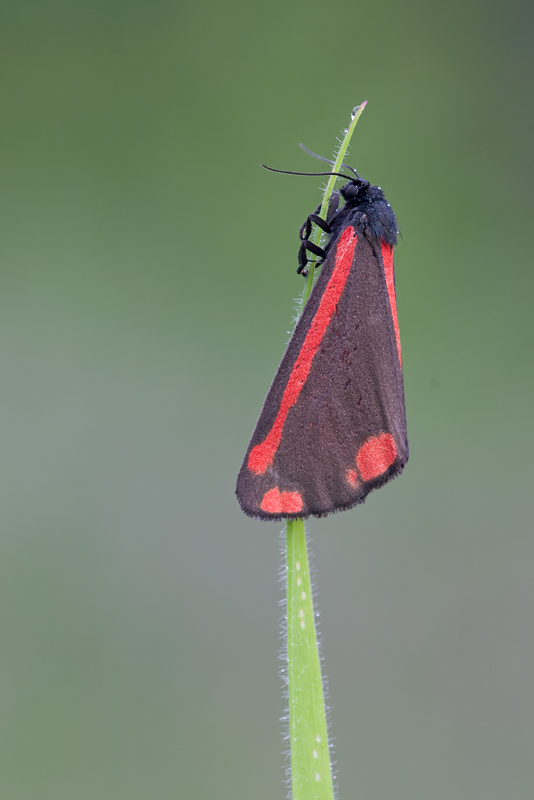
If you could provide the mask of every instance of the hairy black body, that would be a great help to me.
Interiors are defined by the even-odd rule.
[[[397,244],[397,225],[395,215],[381,188],[361,179],[351,179],[339,192],[334,192],[330,201],[326,223],[318,215],[320,207],[310,214],[300,230],[301,246],[299,250],[299,273],[307,276],[308,252],[320,257],[322,263],[346,226],[351,225],[360,233],[367,232],[369,236],[379,241],[383,239],[390,247]],[[330,237],[325,249],[319,247],[309,240],[313,224],[317,225]],[[340,195],[346,203],[338,209]]]

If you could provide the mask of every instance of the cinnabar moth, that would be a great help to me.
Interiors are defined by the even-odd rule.
[[[307,250],[324,257],[321,271],[272,383],[248,448],[237,481],[237,497],[242,510],[251,517],[272,520],[322,516],[360,504],[371,490],[378,488],[400,473],[408,459],[408,450],[400,342],[397,319],[393,257],[393,248],[397,241],[397,220],[381,189],[362,179],[356,174],[339,190],[345,204],[337,211],[337,198],[326,223],[312,213],[302,227],[298,271],[306,273]],[[324,251],[308,243],[312,223],[318,223],[330,236]]]

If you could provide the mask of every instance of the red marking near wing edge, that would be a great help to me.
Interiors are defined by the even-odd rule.
[[[366,481],[376,477],[385,472],[388,468],[395,460],[397,453],[395,442],[391,434],[383,433],[366,441],[359,450],[356,457],[356,463],[363,480]]]
[[[343,231],[337,246],[335,264],[332,274],[323,292],[318,308],[309,328],[288,380],[274,423],[265,440],[251,450],[248,460],[248,468],[254,473],[263,474],[272,463],[282,437],[283,428],[290,408],[295,404],[309,374],[313,358],[324,336],[342,293],[351,270],[357,239],[353,226],[349,226]]]
[[[299,492],[280,492],[277,486],[264,494],[260,507],[264,511],[268,513],[299,513],[303,507],[303,502],[302,497]]]
[[[352,468],[352,469],[347,470],[346,475],[346,479],[350,486],[356,488],[360,482],[359,476],[358,475],[357,470]]]
[[[396,298],[394,280],[393,255],[393,247],[382,241],[381,248],[386,282],[396,339],[399,357],[402,367],[401,348],[397,313],[396,304]]]

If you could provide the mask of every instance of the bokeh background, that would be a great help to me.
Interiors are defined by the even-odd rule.
[[[295,273],[298,227],[319,202],[321,179],[280,177],[260,170],[260,161],[283,169],[310,170],[318,166],[296,147],[298,142],[329,156],[355,104],[369,101],[354,136],[350,163],[385,189],[404,233],[395,260],[412,458],[403,476],[350,512],[310,523],[340,798],[435,800],[527,800],[534,787],[534,632],[532,266],[532,8],[527,2],[308,2],[27,1],[3,0],[1,25],[0,338],[1,529],[0,534],[0,794],[7,800],[227,800],[284,798],[280,715],[285,711],[278,677],[280,526],[245,519],[234,498],[235,475],[283,349],[302,282]]]

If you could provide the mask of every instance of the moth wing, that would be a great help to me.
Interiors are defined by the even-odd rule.
[[[312,293],[294,332],[267,396],[238,477],[237,496],[243,511],[254,518],[273,519],[319,516],[351,507],[363,501],[368,493],[401,472],[408,458],[404,395],[393,282],[392,248],[364,233],[357,233],[349,226],[330,249]],[[341,247],[351,236],[354,244],[343,285],[339,292],[340,267],[348,252]],[[325,324],[324,307],[329,297],[331,314]],[[310,368],[301,383],[307,363]]]

